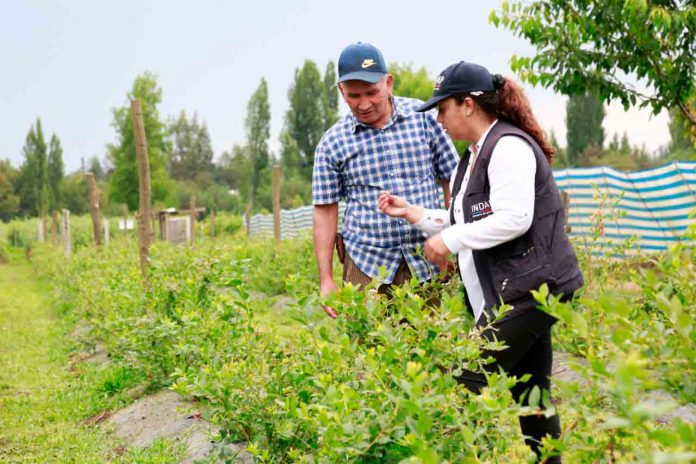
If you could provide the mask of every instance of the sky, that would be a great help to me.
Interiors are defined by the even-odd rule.
[[[0,157],[19,167],[23,159],[22,150],[27,132],[39,116],[47,139],[55,132],[62,142],[67,173],[79,169],[81,158],[105,157],[106,145],[116,141],[111,108],[128,105],[127,95],[136,76],[148,70],[156,74],[164,95],[159,110],[163,120],[184,110],[190,115],[195,112],[207,124],[216,156],[245,140],[244,120],[247,102],[263,77],[267,80],[272,114],[270,147],[277,152],[287,104],[287,93],[296,70],[307,58],[316,62],[322,72],[330,59],[336,61],[344,46],[358,41],[369,42],[380,48],[388,62],[410,63],[417,68],[424,66],[433,77],[454,61],[466,60],[484,65],[491,71],[514,77],[508,63],[511,55],[533,55],[534,49],[526,41],[487,22],[491,10],[499,8],[503,0],[373,1],[296,0],[256,1],[219,0],[167,1],[0,0]],[[668,116],[632,109],[626,112],[616,103],[608,106],[604,124],[607,141],[615,133],[627,133],[632,144],[645,146],[650,153],[669,143]],[[554,130],[561,145],[565,145],[565,96],[523,84],[540,123],[547,130]],[[347,106],[341,102],[341,112],[347,112]]]

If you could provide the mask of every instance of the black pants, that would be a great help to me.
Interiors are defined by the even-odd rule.
[[[531,374],[529,382],[516,384],[511,391],[515,400],[519,402],[524,393],[536,385],[543,391],[549,391],[552,360],[551,326],[556,322],[555,318],[530,305],[526,308],[516,308],[491,326],[496,330],[486,329],[482,334],[485,338],[503,341],[509,347],[501,351],[485,351],[481,357],[492,357],[496,361],[486,366],[488,372],[497,372],[500,366],[508,375],[513,375],[519,378],[525,374]],[[542,437],[547,436],[556,438],[560,437],[560,421],[557,415],[547,418],[543,415],[537,416],[521,416],[519,420],[522,432],[525,437],[525,443],[538,455]],[[484,374],[465,370],[460,376],[456,377],[457,381],[465,385],[467,389],[477,393],[488,384]],[[556,460],[549,460],[545,462],[560,462],[560,458]]]

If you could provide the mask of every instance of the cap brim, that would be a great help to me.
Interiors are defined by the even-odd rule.
[[[434,96],[427,100],[423,105],[416,109],[417,112],[424,112],[429,110],[435,107],[437,103],[452,95],[447,94],[443,94],[445,95],[440,95]]]
[[[349,73],[343,76],[338,79],[337,83],[353,80],[357,80],[366,82],[374,84],[380,81],[386,74],[386,73],[359,71],[357,72]]]

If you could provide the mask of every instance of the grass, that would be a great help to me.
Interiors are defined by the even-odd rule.
[[[68,369],[69,357],[74,345],[68,334],[71,328],[68,323],[60,318],[50,297],[51,292],[49,283],[37,279],[31,264],[18,252],[9,255],[9,263],[0,265],[0,376],[0,463],[101,463],[105,462],[152,463],[179,462],[183,450],[180,446],[162,440],[143,450],[129,450],[104,427],[82,425],[85,419],[103,410],[115,410],[131,400],[122,390],[131,380],[128,372],[106,366],[79,365],[76,369]]]

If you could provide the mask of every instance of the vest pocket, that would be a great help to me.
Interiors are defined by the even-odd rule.
[[[523,255],[518,259],[509,260],[493,268],[493,274],[495,289],[499,297],[506,303],[512,303],[520,299],[530,297],[531,290],[537,290],[544,282],[553,285],[553,280],[551,264],[548,260],[540,261],[537,259],[529,259],[532,254],[535,258],[539,258],[532,247],[527,255]]]

